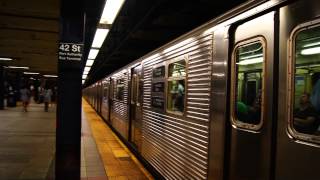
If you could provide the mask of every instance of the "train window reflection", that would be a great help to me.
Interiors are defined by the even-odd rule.
[[[116,99],[122,101],[124,100],[124,79],[118,79],[116,82]]]
[[[182,77],[186,75],[185,68],[186,63],[183,59],[183,61],[179,61],[174,63],[171,63],[169,66],[169,77]]]
[[[300,133],[308,134],[313,135],[320,135],[320,69],[320,28],[319,26],[300,31],[297,35],[295,41],[295,64],[294,83],[293,108],[293,126],[296,131]]]
[[[108,90],[107,84],[105,84],[103,92],[103,100],[104,102],[108,101],[108,93],[109,95]]]
[[[263,80],[263,64],[264,59],[262,42],[258,41],[243,45],[237,47],[235,53],[235,85],[234,98],[236,99],[234,104],[235,108],[235,112],[234,113],[236,121],[248,124],[258,125],[262,121],[261,108],[262,104]]]
[[[169,64],[168,80],[167,103],[167,110],[171,112],[179,113],[183,113],[184,112],[185,104],[185,86],[186,66],[185,68],[186,63],[185,60],[181,60],[183,61],[180,61]]]

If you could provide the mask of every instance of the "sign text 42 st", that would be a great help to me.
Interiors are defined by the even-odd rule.
[[[67,43],[60,43],[59,46],[59,60],[74,61],[81,61],[82,57],[83,48],[83,44]]]

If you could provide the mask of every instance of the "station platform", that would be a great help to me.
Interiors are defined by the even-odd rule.
[[[24,112],[22,107],[19,102],[17,107],[9,108],[0,111],[0,140],[1,144],[0,149],[0,180],[54,180],[54,169],[56,129],[56,109],[54,104],[50,105],[49,112],[44,112],[44,105],[31,102],[28,108],[28,112]],[[83,100],[82,113],[81,159],[81,180],[142,180],[153,179],[151,176],[105,123],[101,118],[91,107],[87,102]]]
[[[56,135],[55,131],[56,119],[56,113],[55,106],[51,105],[48,112],[44,112],[44,105],[32,102],[28,108],[28,112],[23,112],[22,106],[18,103],[18,107],[8,108],[0,111],[0,143],[1,141],[0,150],[0,180],[17,180],[21,179],[26,180],[34,180],[47,179],[51,171],[55,153],[55,141]]]
[[[83,113],[82,111],[82,143],[83,147],[82,154],[85,156],[82,159],[83,165],[81,170],[81,174],[82,178],[88,177],[88,179],[93,178],[94,173],[97,173],[95,178],[107,179],[112,180],[141,180],[154,179],[147,171],[139,162],[136,158],[126,147],[105,123],[102,119],[87,102],[83,99],[82,104]],[[101,171],[100,167],[90,167],[90,165],[96,165],[101,164],[102,161],[107,178],[103,178],[105,177]],[[99,154],[96,152],[99,152],[101,162],[98,156],[95,155]],[[97,171],[93,170],[96,168]]]

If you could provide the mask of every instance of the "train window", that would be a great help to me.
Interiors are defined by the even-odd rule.
[[[108,101],[108,93],[109,95],[108,90],[107,84],[104,85],[103,95],[103,99],[104,101]]]
[[[161,67],[154,68],[153,71],[153,78],[164,78],[165,74],[165,66],[159,66]]]
[[[291,125],[297,133],[301,133],[307,135],[319,136],[320,134],[320,65],[320,26],[315,26],[313,27],[306,27],[296,32],[294,43],[294,55],[292,56],[294,59],[294,77],[292,77],[293,92],[292,96]]]
[[[185,92],[186,64],[186,60],[182,60],[169,64],[168,81],[167,102],[167,111],[172,112],[180,114],[184,112],[185,104]]]
[[[116,82],[116,99],[122,101],[124,100],[124,79],[118,79]]]
[[[233,84],[233,106],[232,110],[233,114],[232,119],[235,124],[239,127],[248,129],[257,130],[262,126],[262,119],[263,85],[264,81],[263,77],[264,69],[264,46],[262,38],[258,38],[250,41],[243,42],[236,46],[234,53],[234,57],[233,72],[234,72],[233,79],[234,77]]]

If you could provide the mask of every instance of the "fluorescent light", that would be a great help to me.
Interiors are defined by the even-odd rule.
[[[0,57],[0,60],[7,61],[9,61],[14,60],[12,58]]]
[[[104,9],[102,15],[100,19],[100,23],[103,24],[112,24],[116,17],[121,7],[124,2],[124,0],[107,0],[105,4]]]
[[[91,68],[92,67],[85,67],[84,71],[85,71],[89,72]]]
[[[87,75],[89,72],[88,71],[84,71],[83,74]]]
[[[109,31],[109,29],[102,29],[98,28],[96,31],[92,45],[93,48],[100,48],[102,45]]]
[[[241,60],[250,59],[258,57],[262,57],[262,54],[254,54],[256,55],[252,55],[241,57],[240,58]]]
[[[89,53],[88,59],[95,59],[98,54],[99,50],[97,49],[91,49]]]
[[[86,66],[92,66],[94,62],[94,60],[90,59],[88,59],[86,63]]]
[[[82,84],[84,84],[85,80],[82,80]]]
[[[255,64],[263,62],[263,57],[258,57],[256,58],[248,59],[241,61],[235,64],[241,65],[244,65]]]
[[[6,68],[15,69],[29,69],[29,67],[15,66],[9,66]]]
[[[31,75],[35,75],[40,73],[34,72],[24,72],[24,74]]]
[[[319,54],[320,52],[320,47],[315,47],[313,48],[303,49],[301,52],[302,55],[308,55]]]
[[[313,46],[320,45],[320,42],[313,42],[315,43],[311,43],[304,45],[302,46],[304,47],[309,47]]]
[[[82,79],[86,79],[87,77],[88,76],[84,74],[83,76],[82,74]]]
[[[59,77],[56,75],[42,75],[45,77]]]

